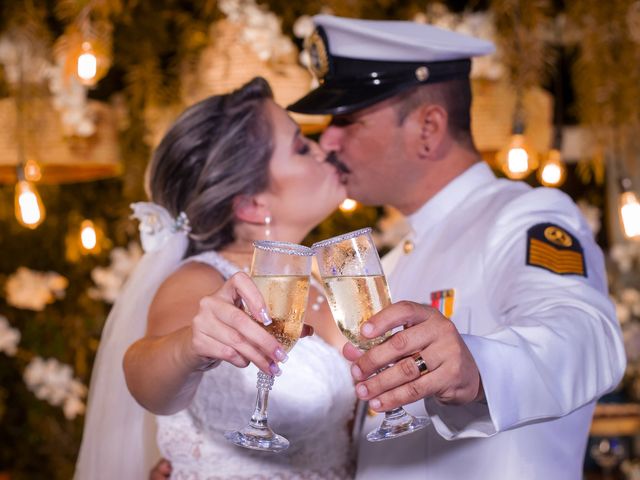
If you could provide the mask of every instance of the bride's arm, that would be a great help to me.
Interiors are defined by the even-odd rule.
[[[217,271],[209,266],[193,262],[185,265],[163,283],[156,294],[149,310],[146,336],[130,346],[124,357],[124,371],[129,390],[142,406],[156,414],[172,414],[188,406],[196,391],[204,370],[215,360],[227,361],[239,367],[245,367],[251,362],[266,373],[275,373],[270,370],[284,353],[282,346],[257,323],[236,306],[239,299],[243,298],[257,319],[265,305],[258,290],[246,274],[238,273],[225,282]]]

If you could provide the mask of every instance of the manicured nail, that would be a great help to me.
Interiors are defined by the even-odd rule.
[[[262,320],[262,322],[264,326],[268,326],[271,325],[272,321],[268,314],[267,310],[264,308],[263,307],[260,311],[260,316]]]
[[[359,397],[361,398],[365,398],[368,394],[368,390],[364,384],[361,384],[356,387],[356,391]]]
[[[280,376],[282,373],[281,369],[280,369],[276,363],[272,362],[269,365],[269,369],[272,375],[276,376]]]
[[[367,322],[366,324],[365,322],[361,328],[361,330],[362,334],[368,337],[372,334],[374,329],[373,325]]]
[[[352,375],[356,380],[360,380],[362,377],[362,372],[360,368],[356,365],[352,365],[351,370]]]
[[[376,410],[380,409],[381,405],[381,403],[378,399],[374,399],[370,401],[369,404],[372,409]]]
[[[275,351],[275,355],[279,362],[285,363],[288,359],[288,355],[287,354],[282,348],[278,347]]]

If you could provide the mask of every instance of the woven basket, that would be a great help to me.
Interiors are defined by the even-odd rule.
[[[472,84],[473,97],[472,112],[472,132],[476,146],[490,164],[494,165],[496,153],[506,146],[512,133],[513,118],[516,102],[516,92],[505,80],[493,81],[481,79],[473,79]],[[523,102],[526,128],[524,133],[528,144],[538,152],[545,152],[549,150],[552,136],[552,124],[553,104],[552,95],[540,88],[532,88],[524,93]]]
[[[121,172],[120,155],[115,118],[110,106],[100,102],[90,101],[88,107],[96,125],[96,133],[87,138],[65,136],[59,113],[52,106],[50,97],[28,99],[30,116],[25,121],[25,154],[28,159],[33,159],[40,165],[42,173],[42,183],[66,183],[92,180],[114,176]],[[16,179],[16,170],[18,159],[18,135],[16,123],[16,104],[13,98],[0,99],[0,183],[14,183]]]

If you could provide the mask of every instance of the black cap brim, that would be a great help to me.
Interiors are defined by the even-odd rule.
[[[329,82],[313,90],[296,102],[288,106],[287,110],[298,113],[317,115],[338,115],[347,114],[362,109],[386,99],[407,88],[410,85],[404,84],[378,85],[351,87],[332,86]],[[418,82],[410,82],[414,85]]]
[[[450,80],[457,78],[468,78],[471,64],[469,59],[441,62],[424,63],[402,62],[379,62],[333,57],[331,63],[331,71],[325,78],[321,86],[313,90],[296,102],[286,108],[292,112],[315,115],[341,115],[365,108],[395,95],[405,90],[419,85]]]

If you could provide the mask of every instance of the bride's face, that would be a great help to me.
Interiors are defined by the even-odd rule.
[[[326,156],[317,143],[303,136],[298,126],[281,107],[277,106],[273,101],[268,101],[267,108],[272,122],[274,139],[274,151],[269,165],[270,183],[268,190],[269,199],[268,204],[274,223],[309,230],[334,211],[346,195],[346,191],[335,168],[330,164],[324,161]]]

